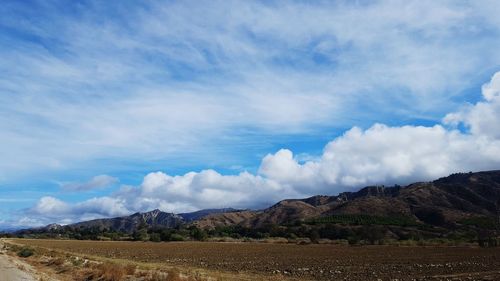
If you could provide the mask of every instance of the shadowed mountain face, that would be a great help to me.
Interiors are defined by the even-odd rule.
[[[198,220],[208,215],[213,214],[219,214],[237,211],[236,209],[230,208],[225,208],[221,209],[206,209],[193,212],[189,213],[180,213],[179,216],[181,216],[185,222],[190,222]]]
[[[171,228],[176,227],[183,223],[183,219],[181,216],[171,213],[166,213],[157,209],[152,211],[144,213],[136,213],[129,216],[106,219],[99,219],[72,224],[71,227],[80,228],[91,228],[108,229],[116,231],[120,231],[130,233],[144,225],[152,227],[166,227]]]
[[[105,229],[127,233],[131,233],[142,227],[176,228],[181,225],[186,224],[201,219],[206,216],[213,214],[221,214],[239,211],[231,208],[225,208],[223,209],[209,209],[188,213],[184,213],[178,214],[163,212],[157,209],[149,212],[141,213],[137,213],[127,216],[86,221],[68,225],[68,227],[80,229],[87,229],[96,228],[100,230],[105,230]],[[60,225],[56,224],[51,224],[38,229],[38,231],[54,231],[64,228]]]
[[[405,187],[397,186],[393,187],[375,186],[366,187],[356,192],[345,192],[335,196],[315,196],[308,198],[283,200],[266,209],[257,211],[250,210],[218,209],[201,210],[196,212],[178,214],[168,213],[157,210],[145,213],[137,213],[130,216],[107,219],[101,219],[77,223],[69,226],[77,228],[93,228],[108,229],[130,233],[142,226],[171,228],[190,223],[202,228],[212,228],[219,226],[239,225],[247,227],[258,227],[268,224],[282,224],[326,216],[348,214],[357,214],[388,217],[395,216],[405,216],[431,225],[448,225],[466,218],[479,216],[498,217],[500,205],[500,171],[455,174],[430,182],[411,184]],[[48,225],[51,229],[58,228],[54,225]]]

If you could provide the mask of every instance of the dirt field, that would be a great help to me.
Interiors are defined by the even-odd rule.
[[[79,254],[132,260],[142,262],[194,267],[227,272],[241,272],[261,274],[266,276],[281,275],[302,279],[325,280],[389,280],[393,279],[412,280],[500,280],[500,249],[486,249],[467,247],[419,247],[373,246],[354,247],[335,245],[314,245],[238,243],[186,242],[165,243],[69,241],[59,240],[16,240],[16,243],[62,250]]]

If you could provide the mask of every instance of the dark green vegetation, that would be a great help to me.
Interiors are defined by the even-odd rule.
[[[500,233],[500,171],[472,173],[459,173],[431,182],[411,184],[405,187],[397,186],[392,187],[372,186],[364,188],[357,192],[347,192],[334,196],[314,196],[309,198],[284,200],[264,210],[243,210],[225,209],[203,210],[195,213],[179,214],[166,213],[159,210],[122,217],[87,221],[65,226],[53,224],[42,228],[25,230],[12,234],[18,237],[105,240],[164,241],[177,241],[192,240],[201,241],[228,237],[236,239],[264,239],[276,237],[284,238],[294,242],[318,242],[322,239],[345,240],[352,244],[379,244],[397,240],[404,241],[446,241],[456,243],[476,243],[483,246],[497,246]]]
[[[348,214],[344,215],[335,215],[315,218],[310,220],[305,221],[309,224],[333,224],[356,225],[381,225],[404,226],[415,226],[419,225],[416,220],[415,220],[410,217],[401,216],[397,216],[385,217],[381,216],[359,215]]]
[[[210,229],[203,229],[193,225],[178,226],[174,228],[156,227],[149,227],[145,225],[131,233],[119,232],[96,227],[90,228],[83,227],[77,228],[67,226],[47,231],[43,230],[26,230],[8,237],[92,240],[135,241],[150,241],[154,242],[169,241],[205,241],[212,238],[254,239],[285,238],[292,242],[318,243],[321,239],[338,240],[345,240],[350,244],[383,244],[394,240],[419,242],[434,241],[445,243],[477,243],[482,246],[498,246],[498,226],[494,222],[493,218],[481,217],[470,218],[447,228],[417,222],[405,217],[393,217],[395,218],[363,215],[341,215],[325,217],[282,225],[268,224],[258,227],[247,227],[239,225],[220,226]]]
[[[17,254],[20,257],[26,258],[32,256],[34,254],[34,250],[30,248],[24,247],[18,251]]]

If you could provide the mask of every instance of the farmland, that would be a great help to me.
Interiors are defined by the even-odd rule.
[[[161,243],[143,242],[110,242],[59,240],[33,240],[21,239],[14,242],[35,247],[40,247],[74,253],[78,255],[99,257],[153,264],[204,269],[208,271],[232,273],[244,273],[264,277],[281,275],[289,278],[321,280],[344,279],[350,280],[403,279],[415,278],[427,280],[438,280],[453,276],[454,280],[472,280],[476,279],[495,280],[500,279],[500,251],[494,248],[456,247],[434,246],[430,247],[414,246],[367,246],[353,247],[341,245],[310,245],[255,243],[180,242]]]

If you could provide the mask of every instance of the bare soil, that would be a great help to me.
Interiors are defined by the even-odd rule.
[[[77,254],[150,263],[157,263],[175,266],[186,266],[224,272],[259,274],[263,278],[279,275],[299,279],[326,280],[484,280],[500,280],[500,248],[455,247],[393,246],[364,246],[354,247],[339,245],[306,245],[255,243],[180,242],[161,243],[143,242],[110,242],[59,240],[23,240],[16,240],[17,243],[65,251]]]

